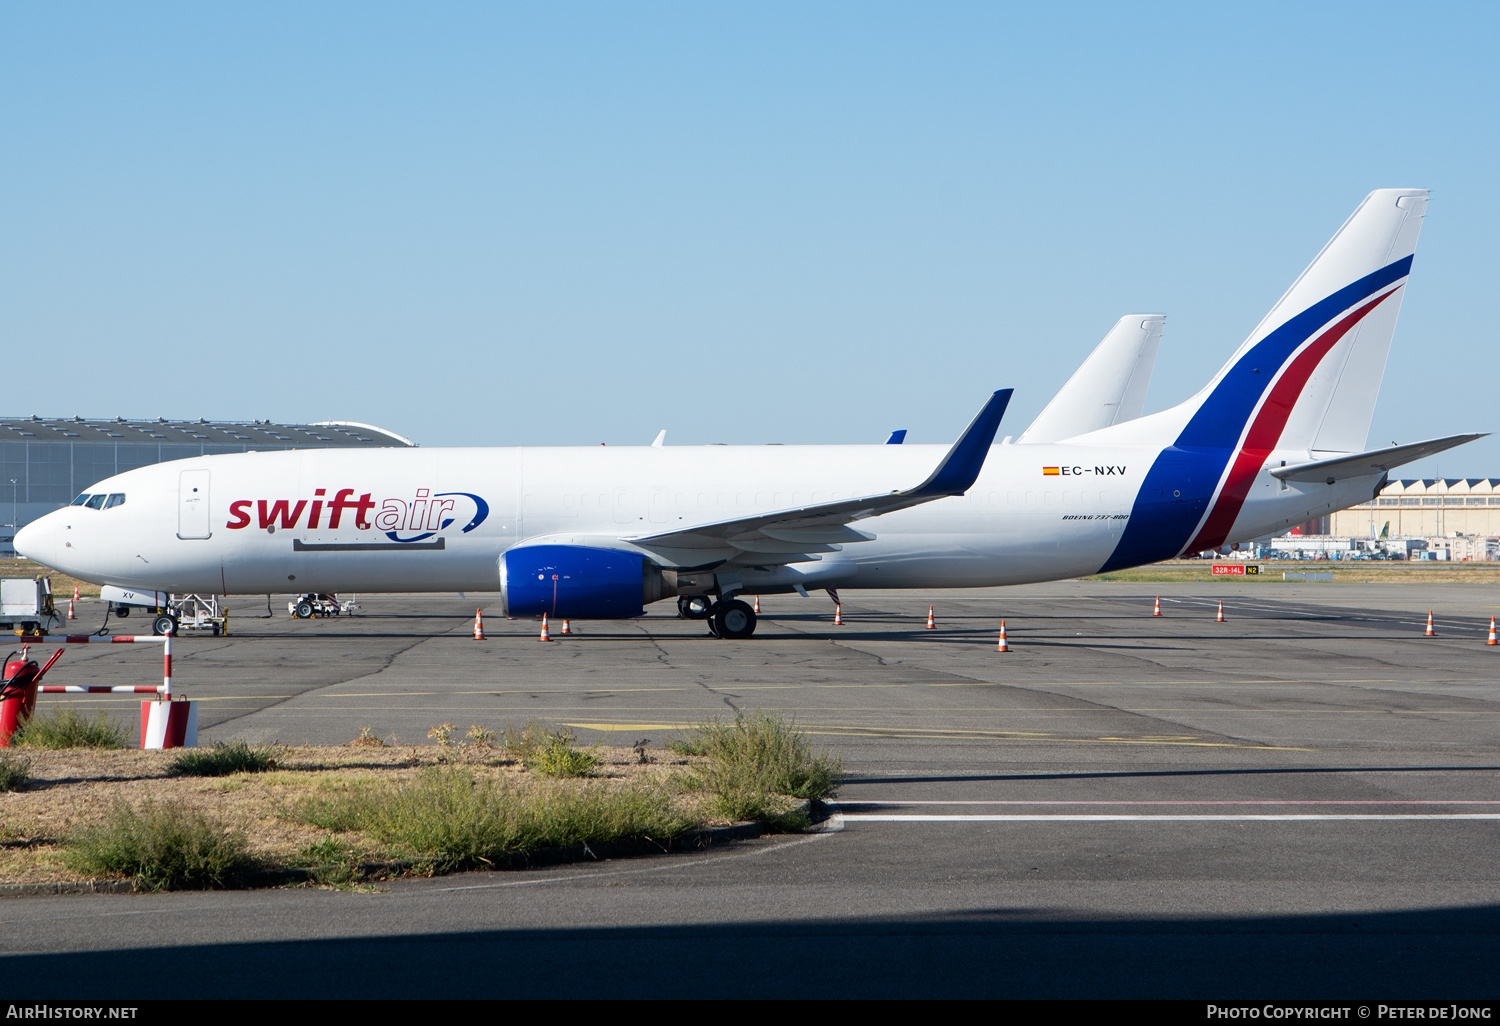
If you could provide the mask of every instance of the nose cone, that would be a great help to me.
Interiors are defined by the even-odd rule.
[[[16,533],[13,544],[18,554],[26,558],[50,567],[56,563],[57,533],[55,523],[49,523],[53,518],[49,515],[23,527]]]

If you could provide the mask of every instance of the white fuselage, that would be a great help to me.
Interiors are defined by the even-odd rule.
[[[329,449],[203,457],[149,466],[102,481],[89,492],[124,495],[112,508],[67,507],[26,526],[16,543],[27,556],[85,580],[137,589],[224,594],[287,592],[495,590],[500,554],[524,541],[628,546],[626,539],[911,486],[926,477],[947,449],[920,445]],[[803,586],[851,588],[931,588],[1005,585],[1082,576],[1134,562],[1117,548],[1128,523],[1158,517],[1168,504],[1213,502],[1219,481],[1198,479],[1142,495],[1142,479],[1164,450],[1154,445],[1026,445],[992,446],[978,481],[965,494],[859,521],[858,530],[876,537],[785,566],[758,567],[742,557],[734,567],[748,590],[772,592]],[[1370,498],[1378,476],[1331,485],[1284,484],[1261,470],[1234,520],[1228,542],[1249,540]],[[1135,563],[1182,551],[1193,537],[1169,538]]]

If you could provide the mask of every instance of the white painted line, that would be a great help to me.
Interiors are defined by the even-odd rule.
[[[955,815],[860,813],[843,813],[845,823],[858,821],[877,822],[1194,822],[1370,821],[1476,820],[1487,821],[1500,821],[1500,813],[1456,814],[1186,814],[1179,815],[1081,814],[1027,814]]]
[[[1500,800],[1476,800],[1466,799],[1444,800],[1170,800],[916,800],[854,799],[844,799],[843,804],[851,807],[955,806],[985,805],[1004,806],[1063,806],[1086,805],[1123,806],[1261,806],[1266,805],[1333,806],[1500,805]]]

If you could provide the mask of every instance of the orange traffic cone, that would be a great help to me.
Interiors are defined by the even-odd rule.
[[[1433,615],[1432,611],[1430,609],[1424,636],[1433,637],[1437,636],[1434,628]]]
[[[926,629],[935,629],[935,625],[934,610],[932,606],[929,606],[929,612],[926,625]]]
[[[1156,596],[1154,605],[1153,616],[1158,617],[1162,616],[1159,596]]]
[[[475,640],[485,640],[482,623],[482,615],[481,610],[477,609],[474,624],[473,635]]]
[[[998,646],[997,651],[1002,652],[1009,652],[1010,650],[1007,641],[1005,622],[1002,618],[999,636]]]
[[[761,613],[761,609],[758,594],[755,598],[753,606],[753,612],[758,615]]]
[[[1222,599],[1219,602],[1216,620],[1218,622],[1225,622],[1225,619]]]
[[[548,618],[546,612],[543,615],[539,640],[545,642],[550,641],[550,637],[548,623]]]
[[[833,622],[834,625],[842,626],[843,622],[841,618],[841,605],[836,602],[835,615]]]
[[[73,601],[78,601],[80,597],[80,586],[75,586],[73,597]]]
[[[74,606],[74,601],[70,599],[67,616],[67,619],[72,620],[77,619]]]
[[[562,628],[560,633],[564,635],[569,635],[572,633],[570,627],[570,621],[565,618],[563,622]]]
[[[1496,619],[1492,616],[1491,622],[1488,635],[1487,644],[1492,646],[1497,644],[1496,625]]]

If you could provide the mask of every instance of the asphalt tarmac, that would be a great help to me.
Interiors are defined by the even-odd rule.
[[[201,739],[342,744],[366,726],[396,743],[422,743],[433,723],[495,727],[534,718],[573,725],[583,740],[658,744],[686,725],[744,710],[779,710],[842,757],[850,776],[821,832],[648,858],[393,883],[378,894],[310,890],[5,899],[0,905],[5,966],[26,997],[289,996],[1100,997],[1406,999],[1495,997],[1499,989],[1500,649],[1484,643],[1500,594],[1474,585],[1183,585],[1065,582],[1001,590],[940,593],[847,593],[840,627],[826,598],[766,597],[758,635],[744,642],[711,640],[699,624],[660,613],[625,622],[572,624],[575,633],[542,645],[534,622],[504,620],[494,596],[362,596],[362,615],[300,622],[240,600],[227,637],[187,636],[176,642],[174,684],[200,703]],[[161,664],[152,646],[70,646],[55,683],[151,683]],[[130,717],[127,700],[60,699]],[[474,606],[485,606],[487,641],[472,640]],[[1427,610],[1434,609],[1438,638],[1423,637]],[[996,651],[1002,617],[1012,652]]]

